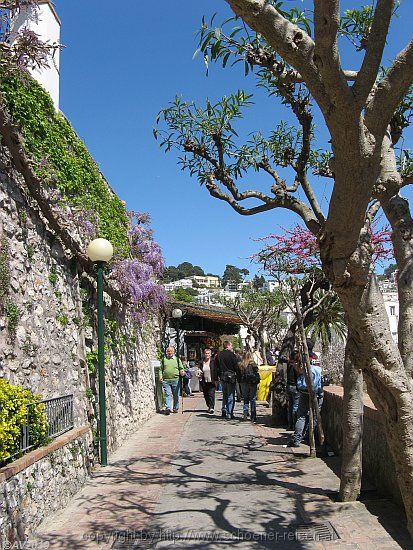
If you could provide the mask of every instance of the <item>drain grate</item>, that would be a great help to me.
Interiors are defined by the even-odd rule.
[[[330,522],[321,522],[319,523],[297,524],[291,526],[291,530],[295,532],[295,540],[300,541],[331,541],[341,539],[337,532],[333,526]]]

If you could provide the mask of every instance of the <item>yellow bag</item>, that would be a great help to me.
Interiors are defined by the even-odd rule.
[[[257,393],[257,401],[269,401],[270,395],[270,385],[272,380],[272,376],[274,367],[267,365],[259,366],[259,372],[261,381],[258,386]]]

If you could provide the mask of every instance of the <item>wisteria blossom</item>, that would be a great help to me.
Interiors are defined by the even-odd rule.
[[[99,217],[96,211],[88,210],[82,207],[70,205],[58,189],[54,188],[47,189],[47,197],[55,216],[60,220],[62,224],[71,229],[72,236],[77,240],[83,248],[89,241],[97,236],[99,224]]]
[[[157,310],[164,305],[166,298],[166,293],[163,286],[157,283],[157,279],[162,275],[164,268],[164,262],[160,247],[153,239],[153,232],[149,227],[150,217],[146,214],[129,212],[130,226],[129,232],[130,252],[130,258],[118,258],[113,261],[110,278],[114,282],[121,292],[135,307],[133,314],[135,321],[141,324],[146,320],[148,312]]]

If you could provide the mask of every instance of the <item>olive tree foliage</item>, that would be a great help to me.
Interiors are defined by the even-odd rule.
[[[412,118],[413,40],[405,36],[405,45],[384,70],[382,65],[391,19],[399,3],[394,0],[377,0],[373,8],[356,1],[355,11],[341,13],[340,0],[313,0],[309,14],[299,8],[303,3],[297,1],[289,11],[277,0],[226,0],[238,19],[219,25],[203,23],[200,33],[200,51],[208,62],[217,61],[224,66],[239,60],[267,91],[295,115],[296,125],[280,121],[267,137],[258,131],[241,140],[237,135],[236,123],[253,101],[249,94],[239,91],[217,102],[207,101],[203,108],[178,98],[158,115],[163,125],[162,142],[166,149],[176,148],[181,152],[180,165],[197,177],[212,196],[226,202],[243,216],[283,207],[297,214],[318,240],[323,271],[339,297],[345,311],[348,328],[346,372],[343,379],[348,396],[358,384],[362,372],[370,395],[382,415],[385,434],[394,460],[407,515],[409,530],[413,533],[413,253],[413,224],[408,201],[401,196],[402,189],[413,182],[413,167],[410,154],[402,151],[397,157],[395,151]],[[380,207],[390,224],[398,274],[398,290],[400,306],[398,345],[393,343],[382,297],[372,270],[373,245],[368,228]],[[313,173],[333,180],[328,208],[323,209],[311,183]],[[359,67],[347,67],[342,65],[340,35],[362,53]],[[314,141],[314,115],[317,107],[330,137],[331,149],[319,148]],[[248,183],[255,171],[267,175],[269,183],[268,193]],[[352,429],[349,422],[344,433]]]

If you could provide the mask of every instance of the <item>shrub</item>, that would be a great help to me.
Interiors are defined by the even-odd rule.
[[[22,428],[28,421],[29,429],[30,444],[36,447],[41,445],[47,442],[47,419],[44,411],[45,405],[39,402],[40,396],[32,394],[31,392],[20,387],[12,385],[3,379],[0,379],[0,463],[6,461],[8,458],[19,454],[20,448],[20,440]]]

